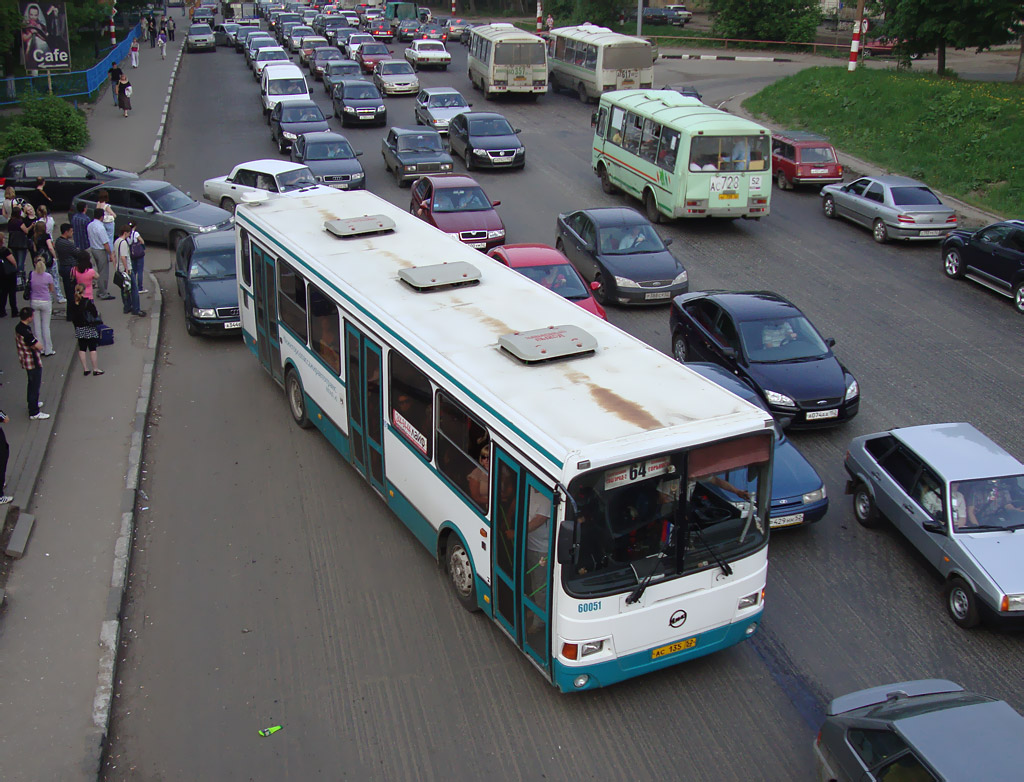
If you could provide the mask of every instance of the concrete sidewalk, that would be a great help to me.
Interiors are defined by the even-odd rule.
[[[46,421],[29,421],[25,399],[26,378],[16,356],[13,329],[17,319],[0,319],[0,365],[3,369],[0,405],[11,419],[3,426],[11,446],[6,488],[15,498],[8,514],[31,513],[36,521],[24,557],[13,562],[6,586],[6,602],[0,622],[0,711],[5,717],[0,737],[0,775],[5,780],[96,780],[108,721],[124,585],[136,504],[146,502],[137,489],[160,322],[161,298],[156,279],[149,273],[142,305],[149,317],[122,315],[120,299],[96,303],[105,322],[115,329],[115,345],[100,348],[99,360],[104,376],[83,376],[72,326],[61,315],[51,321],[55,356],[45,359],[41,398],[52,417]],[[144,43],[138,70],[124,64],[133,85],[133,113],[126,120],[105,93],[89,111],[90,144],[84,153],[108,165],[139,171],[152,164],[166,114],[167,100],[184,38],[180,23],[176,42],[169,44],[166,61]],[[145,261],[147,273],[170,268],[171,254],[163,247],[148,247]]]

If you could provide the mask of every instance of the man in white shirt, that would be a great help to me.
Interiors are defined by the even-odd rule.
[[[110,300],[115,298],[108,290],[109,265],[112,259],[112,250],[103,221],[104,210],[97,208],[94,212],[94,219],[88,224],[87,231],[89,243],[89,251],[97,271],[98,289],[98,298],[102,300]]]

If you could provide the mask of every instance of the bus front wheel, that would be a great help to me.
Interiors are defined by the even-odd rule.
[[[653,191],[649,189],[644,191],[643,203],[648,220],[652,223],[656,224],[662,222],[662,214],[659,210],[657,204]]]
[[[471,559],[462,542],[456,534],[451,534],[448,539],[446,549],[446,569],[455,594],[464,608],[471,612],[479,611],[475,588],[475,579]]]
[[[286,376],[285,383],[288,404],[294,421],[300,428],[309,429],[312,425],[308,417],[302,385],[297,373],[294,369],[289,369]]]
[[[603,191],[607,194],[616,194],[619,190],[612,182],[609,174],[605,166],[601,165],[598,173],[601,183]]]

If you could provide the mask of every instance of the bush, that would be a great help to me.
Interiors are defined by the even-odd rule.
[[[38,128],[26,124],[19,118],[8,125],[0,134],[0,160],[16,154],[46,150],[50,145],[45,137]]]
[[[64,99],[51,95],[26,98],[23,104],[24,109],[23,118],[24,123],[37,129],[45,139],[50,148],[75,152],[80,151],[88,144],[89,136],[87,124],[84,114],[76,109]]]
[[[728,38],[768,41],[801,42],[813,42],[821,16],[821,9],[817,0],[711,0],[710,6],[714,15],[713,30],[717,36]]]

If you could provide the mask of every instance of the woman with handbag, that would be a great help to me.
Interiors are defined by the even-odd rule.
[[[98,359],[97,350],[99,338],[98,326],[102,321],[91,298],[87,298],[84,294],[85,290],[83,285],[79,284],[75,287],[74,300],[68,304],[75,330],[75,335],[78,340],[79,356],[83,369],[83,375],[87,376],[91,374],[97,376],[104,374],[98,367]],[[90,370],[87,361],[87,352],[93,368]]]
[[[52,299],[55,287],[53,277],[48,273],[45,258],[41,256],[37,256],[34,269],[29,275],[25,290],[25,297],[36,314],[32,324],[34,334],[42,345],[42,356],[50,356],[55,355],[51,334]]]
[[[126,74],[122,73],[121,77],[118,83],[118,106],[123,110],[125,119],[128,117],[128,113],[132,108],[131,100],[132,94],[132,86]]]

